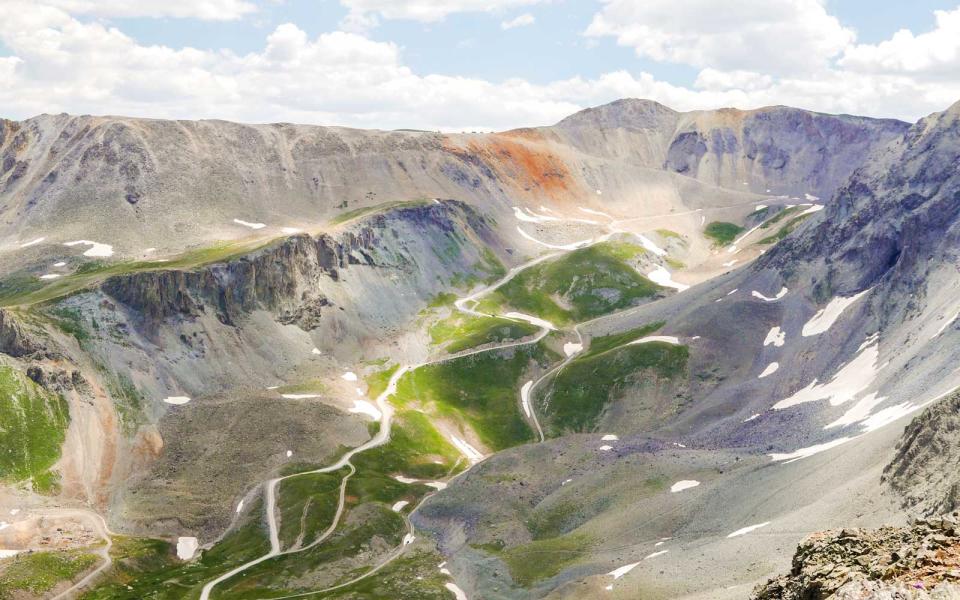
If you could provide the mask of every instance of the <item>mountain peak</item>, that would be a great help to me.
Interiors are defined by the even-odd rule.
[[[629,129],[646,129],[657,128],[665,121],[674,121],[678,112],[658,102],[648,99],[624,98],[602,105],[585,109],[567,117],[560,121],[557,126],[562,128],[577,127],[622,128]]]

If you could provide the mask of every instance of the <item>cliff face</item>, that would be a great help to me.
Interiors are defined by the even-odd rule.
[[[332,302],[322,291],[341,279],[341,271],[358,265],[383,270],[411,268],[417,259],[395,246],[396,225],[401,222],[425,233],[433,232],[433,241],[441,241],[446,236],[466,236],[482,240],[495,240],[488,223],[466,204],[455,202],[425,204],[371,217],[355,228],[335,235],[323,234],[315,238],[305,234],[296,235],[239,258],[190,270],[162,270],[115,276],[103,282],[102,291],[138,316],[145,331],[154,333],[165,320],[175,318],[195,318],[207,313],[214,315],[224,325],[235,325],[254,310],[265,310],[275,314],[277,321],[283,324],[294,324],[306,331],[314,329]],[[458,223],[466,232],[459,231]]]
[[[960,510],[960,473],[956,470],[960,461],[960,394],[956,394],[928,408],[908,425],[897,447],[895,456],[884,470],[883,482],[902,498],[903,506],[914,513],[927,516]]]

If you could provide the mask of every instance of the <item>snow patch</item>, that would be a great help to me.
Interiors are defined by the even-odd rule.
[[[771,362],[757,377],[761,379],[773,374],[779,369],[779,362]]]
[[[671,493],[675,493],[699,486],[700,482],[696,480],[680,480],[673,484],[670,489]]]
[[[558,218],[544,215],[539,215],[515,206],[513,208],[515,218],[521,221],[526,222],[538,223],[552,221],[558,221]]]
[[[393,512],[399,512],[410,503],[404,499],[393,504],[391,508]]]
[[[288,450],[286,452],[286,457],[288,458],[292,457],[294,451]]]
[[[613,449],[612,446],[608,445],[603,445],[598,448],[601,451],[609,451]]]
[[[813,316],[802,328],[802,336],[807,337],[820,334],[828,331],[846,309],[864,295],[871,291],[872,287],[848,298],[840,297],[835,297],[822,309]]]
[[[411,484],[416,483],[420,480],[416,479],[410,478],[400,475],[397,475],[393,477],[397,481],[404,484]]]
[[[262,223],[258,223],[250,222],[239,219],[234,218],[233,221],[234,223],[254,230],[258,230],[267,226]]]
[[[54,263],[53,266],[59,268],[66,266],[66,262],[60,261],[61,262]]]
[[[624,576],[641,563],[638,562],[622,566],[608,573],[608,575],[612,576],[615,580],[620,578]]]
[[[294,234],[298,233],[302,230],[301,229],[293,227],[284,227],[280,230],[285,234]]]
[[[177,541],[176,552],[177,550],[177,557],[182,560],[187,561],[193,558],[199,546],[198,541],[196,537],[179,537]]]
[[[730,267],[737,263],[739,259],[733,259],[733,260],[723,263],[722,264],[723,267]]]
[[[52,273],[48,274],[45,274],[41,276],[40,277],[41,280],[50,280],[55,279],[61,277],[61,275],[59,274]]]
[[[455,600],[468,600],[468,598],[464,591],[455,584],[456,583],[448,582],[444,584],[444,585],[447,590],[454,594]]]
[[[937,337],[940,335],[951,325],[960,317],[960,312],[959,312],[944,323],[933,337]]]
[[[410,533],[406,533],[402,541],[402,545],[405,546],[412,544],[415,540],[416,539],[414,535]]]
[[[484,455],[465,441],[456,436],[451,434],[450,439],[454,446],[473,464],[475,464],[483,460]]]
[[[351,371],[347,371],[340,377],[344,380],[350,382],[354,382],[358,380],[358,379],[357,375],[353,372]]]
[[[782,347],[785,342],[785,332],[778,326],[771,328],[763,342],[763,347],[772,344],[776,347]]]
[[[879,371],[877,363],[879,356],[878,336],[872,336],[868,340],[869,344],[862,346],[862,350],[850,361],[839,370],[828,382],[822,383],[815,379],[806,387],[798,391],[791,396],[776,403],[772,409],[780,410],[808,402],[823,400],[828,400],[832,406],[838,406],[853,400],[873,383]]]
[[[371,403],[365,400],[354,400],[354,406],[348,411],[351,413],[364,414],[369,416],[374,420],[380,421],[382,415],[381,411]]]
[[[89,257],[109,257],[113,255],[114,251],[112,246],[110,245],[87,240],[78,240],[76,241],[64,243],[64,246],[71,247],[78,245],[90,246],[90,248],[83,252],[83,255]]]
[[[643,558],[646,560],[661,556],[669,552],[669,550],[662,550],[650,554]]]
[[[772,302],[780,299],[784,297],[788,292],[788,288],[782,287],[781,289],[775,297],[768,297],[761,293],[755,290],[751,292],[751,296],[758,298],[767,302]]]
[[[551,330],[556,330],[556,326],[550,322],[536,317],[517,312],[510,312],[503,315],[505,318],[524,321],[539,327]]]
[[[728,538],[732,538],[742,536],[769,525],[770,522],[764,522],[762,523],[748,526],[737,530],[731,533],[726,536]]]
[[[569,342],[564,344],[563,349],[565,356],[569,357],[582,351],[583,347],[583,343],[577,343]]]
[[[240,500],[236,508],[236,512],[237,514],[241,513],[242,510],[244,505],[244,500]]]
[[[173,405],[183,405],[189,403],[191,400],[191,398],[184,396],[172,396],[164,399],[163,402]]]
[[[751,421],[761,416],[757,413],[750,416],[742,421],[744,423]]]
[[[520,226],[517,226],[517,230],[521,236],[528,240],[550,249],[565,250],[575,250],[591,244],[593,240],[589,239],[565,245],[556,245],[543,242],[526,233]]]
[[[310,399],[322,397],[320,394],[283,394],[281,395],[284,399],[297,400]]]
[[[667,251],[661,248],[648,238],[640,234],[636,234],[636,236],[646,250],[653,253],[658,256],[667,256]]]
[[[17,555],[20,551],[18,550],[0,549],[0,559],[7,558]]]
[[[667,269],[662,266],[658,266],[657,268],[647,274],[647,276],[650,280],[659,285],[676,289],[681,292],[689,288],[690,286],[673,281],[671,273]]]
[[[521,401],[522,407],[527,418],[531,418],[532,414],[532,411],[529,399],[529,392],[532,387],[534,382],[532,380],[527,382],[522,386],[521,391]]]
[[[606,213],[582,207],[577,208],[583,212],[589,214],[606,217],[612,220],[613,218],[612,216]]]
[[[603,436],[602,435],[601,441],[618,441],[619,437],[617,435],[613,434],[607,434]]]
[[[311,354],[316,355],[320,355],[323,353],[317,348],[315,347],[311,350]]]
[[[654,335],[656,336],[646,336],[630,342],[626,345],[633,345],[654,342],[661,342],[679,346],[679,337],[671,336]]]
[[[46,238],[44,237],[40,237],[25,243],[20,244],[20,248],[27,248],[38,244],[43,242]]]

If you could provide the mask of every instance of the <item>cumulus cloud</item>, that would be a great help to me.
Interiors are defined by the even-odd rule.
[[[535,17],[529,13],[524,13],[512,19],[503,21],[501,23],[501,29],[506,30],[533,25],[535,22]]]
[[[614,37],[619,45],[633,48],[637,55],[646,58],[720,70],[753,70],[775,75],[788,75],[822,68],[854,40],[855,34],[827,12],[822,0],[726,0],[720,9],[714,0],[604,0],[604,6],[595,16],[585,32],[588,37]]]
[[[6,16],[0,23],[0,42],[9,52],[0,58],[0,108],[4,117],[23,118],[42,112],[116,114],[162,118],[218,118],[250,122],[284,121],[386,128],[406,127],[450,130],[499,129],[552,123],[579,109],[625,97],[651,98],[680,110],[788,104],[821,111],[913,118],[944,108],[960,98],[960,82],[883,65],[883,60],[865,61],[866,50],[851,51],[812,74],[802,71],[778,75],[734,62],[703,67],[692,86],[672,84],[645,72],[614,71],[590,78],[574,77],[538,84],[518,78],[494,82],[475,77],[419,73],[406,64],[401,46],[344,30],[310,35],[293,23],[282,24],[268,33],[257,50],[246,53],[140,44],[117,27],[78,16],[56,6],[32,0],[5,0]]]
[[[340,0],[341,5],[351,10],[347,21],[357,21],[376,22],[369,20],[378,18],[411,20],[428,23],[441,21],[451,14],[470,12],[497,12],[517,7],[537,4],[542,0]]]
[[[102,17],[153,17],[195,18],[205,20],[235,20],[256,11],[257,7],[251,2],[243,0],[62,0],[41,0],[46,4],[76,14],[86,14]]]
[[[917,35],[906,29],[899,30],[889,39],[876,44],[861,44],[848,48],[839,63],[842,67],[862,72],[906,74],[924,76],[935,76],[948,75],[952,78],[956,78],[960,65],[960,7],[952,11],[938,10],[934,12],[936,23],[934,30]]]

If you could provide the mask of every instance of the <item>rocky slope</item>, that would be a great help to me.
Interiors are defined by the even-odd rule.
[[[264,224],[261,234],[287,227],[306,227],[343,212],[393,201],[423,198],[456,198],[480,205],[497,216],[519,200],[562,208],[584,201],[600,189],[608,206],[621,206],[628,215],[648,206],[661,212],[724,203],[724,195],[749,193],[830,196],[842,179],[870,153],[903,132],[903,123],[818,114],[776,107],[753,112],[725,111],[680,114],[655,103],[629,99],[574,115],[554,127],[486,135],[367,131],[283,124],[265,125],[46,115],[20,122],[2,121],[0,130],[0,238],[9,249],[42,237],[55,241],[91,240],[112,246],[117,256],[140,257],[151,247],[167,252],[251,234],[248,224]],[[16,252],[20,261],[45,256],[38,247]],[[8,251],[0,259],[11,265]]]

